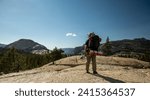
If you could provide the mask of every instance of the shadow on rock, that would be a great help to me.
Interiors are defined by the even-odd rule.
[[[98,74],[96,74],[88,73],[90,74],[104,79],[107,81],[109,81],[111,83],[127,83],[121,80],[116,79],[109,77]]]

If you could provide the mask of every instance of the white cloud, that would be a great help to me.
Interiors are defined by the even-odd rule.
[[[74,33],[67,33],[66,36],[74,36],[72,37],[78,36]]]

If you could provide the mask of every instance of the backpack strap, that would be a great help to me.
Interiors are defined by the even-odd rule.
[[[92,38],[91,36],[88,40],[88,47],[90,50],[90,46],[92,39]]]

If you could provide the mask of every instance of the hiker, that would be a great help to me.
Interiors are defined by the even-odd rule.
[[[98,74],[96,70],[96,65],[97,67],[96,62],[96,53],[95,55],[94,51],[98,51],[98,48],[100,44],[101,38],[98,38],[100,37],[94,34],[96,33],[92,32],[93,33],[89,33],[88,38],[88,39],[85,44],[84,47],[84,49],[86,53],[87,62],[86,63],[86,72],[89,73],[89,66],[92,59],[92,66],[93,74]]]

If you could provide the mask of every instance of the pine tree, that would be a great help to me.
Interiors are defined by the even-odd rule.
[[[0,73],[3,72],[3,73],[18,72],[21,70],[24,70],[36,68],[44,65],[50,62],[54,62],[54,61],[62,58],[63,57],[64,57],[62,53],[64,52],[60,49],[57,49],[56,47],[51,51],[53,52],[44,55],[40,55],[28,53],[22,52],[24,51],[17,50],[14,48],[12,48],[4,50],[4,52],[0,54]]]
[[[19,69],[17,69],[18,67],[18,62],[19,64],[18,59],[19,54],[18,54],[16,49],[14,48],[12,48],[7,51],[6,52],[1,59],[1,68],[2,72],[6,73],[13,72]]]
[[[59,49],[58,50],[56,46],[51,52],[52,53],[50,53],[53,64],[54,64],[54,61],[57,60],[61,59],[63,57],[62,52],[63,54],[63,50]]]
[[[108,56],[112,54],[112,50],[111,52],[112,47],[110,42],[109,37],[107,37],[106,42],[103,47],[102,52],[103,50],[104,55]]]

